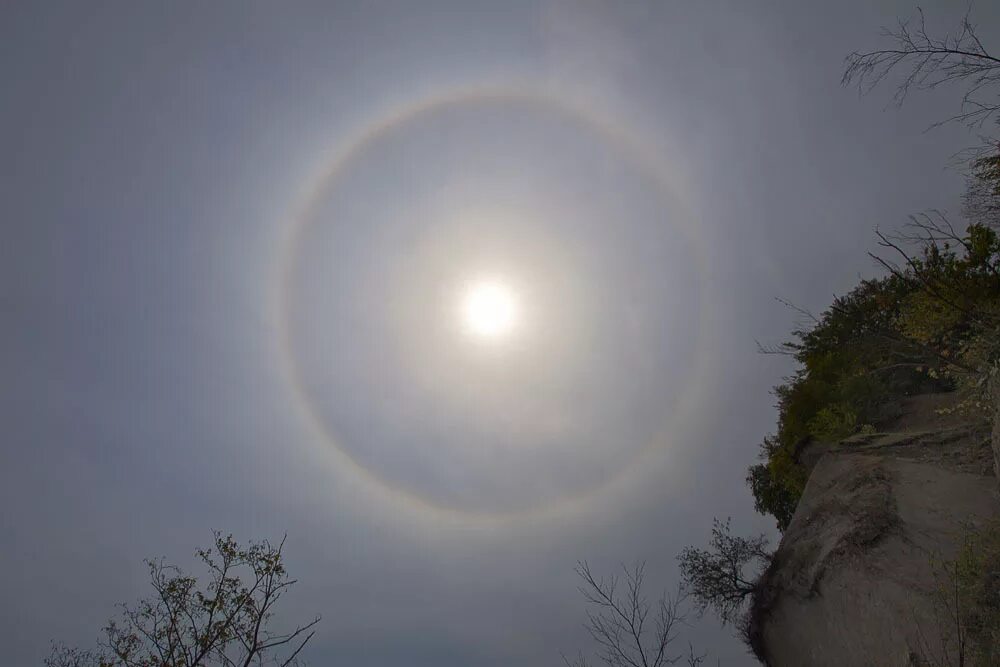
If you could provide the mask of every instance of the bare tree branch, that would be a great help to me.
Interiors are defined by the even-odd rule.
[[[677,663],[684,655],[670,653],[669,648],[676,639],[678,627],[686,622],[686,612],[682,609],[688,597],[680,586],[672,596],[664,592],[656,602],[653,628],[647,625],[654,608],[643,595],[645,563],[638,563],[631,567],[623,566],[621,576],[595,577],[587,561],[580,561],[575,570],[583,582],[579,590],[593,609],[588,610],[586,628],[597,647],[596,658],[609,667],[661,667]],[[581,653],[573,661],[563,655],[563,660],[567,667],[589,667],[590,663]],[[691,649],[691,655],[697,657]]]
[[[83,651],[56,646],[46,663],[48,667],[237,667],[263,666],[288,667],[299,664],[299,655],[314,634],[319,618],[284,633],[271,630],[270,623],[275,605],[295,581],[289,578],[283,564],[284,537],[276,547],[266,541],[241,547],[229,536],[216,532],[214,547],[197,552],[209,574],[206,586],[199,587],[197,580],[160,560],[147,562],[155,595],[134,605],[122,605],[122,616],[105,626],[105,639],[97,651]],[[285,646],[294,649],[284,659],[275,652]]]
[[[891,47],[862,52],[852,52],[846,59],[846,66],[842,79],[842,85],[856,85],[861,94],[866,94],[884,81],[893,73],[898,71],[902,77],[893,94],[893,102],[900,106],[912,90],[928,90],[950,83],[964,83],[967,87],[963,96],[959,113],[933,124],[937,126],[951,122],[960,122],[972,127],[979,127],[997,116],[1000,106],[994,90],[1000,81],[1000,60],[989,52],[978,35],[968,13],[963,17],[957,33],[935,38],[928,33],[924,12],[918,8],[916,19],[899,21],[894,28],[882,28],[881,35],[889,40]]]

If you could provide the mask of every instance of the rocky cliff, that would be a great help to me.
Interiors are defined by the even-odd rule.
[[[766,663],[775,667],[876,665],[895,666],[958,664],[952,640],[948,640],[948,621],[940,603],[941,562],[956,556],[966,535],[1000,516],[994,448],[1000,453],[1000,427],[992,434],[988,422],[949,414],[955,399],[947,393],[907,398],[898,405],[899,417],[875,432],[834,444],[810,444],[800,454],[800,460],[812,469],[805,491],[771,565],[761,580],[751,615],[749,634],[755,650]]]

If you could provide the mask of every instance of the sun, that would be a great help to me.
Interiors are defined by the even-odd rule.
[[[462,295],[460,302],[460,314],[463,327],[466,332],[477,338],[494,341],[506,338],[516,327],[519,314],[519,305],[516,293],[503,280],[476,280],[467,286]]]

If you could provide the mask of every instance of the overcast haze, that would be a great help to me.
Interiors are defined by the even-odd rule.
[[[963,181],[948,159],[974,139],[961,127],[926,128],[957,109],[954,90],[916,95],[901,109],[887,108],[888,90],[863,97],[838,85],[846,53],[878,44],[878,27],[914,13],[912,2],[851,2],[5,3],[0,10],[0,311],[2,543],[0,631],[9,665],[40,664],[52,639],[90,646],[116,604],[146,593],[145,556],[183,563],[219,529],[243,539],[287,536],[288,568],[299,581],[280,616],[290,622],[324,616],[306,657],[314,665],[471,667],[559,665],[559,653],[590,647],[572,566],[585,557],[600,571],[643,558],[655,587],[676,582],[675,556],[685,545],[706,543],[713,516],[731,516],[739,532],[773,531],[773,521],[755,515],[743,475],[776,418],[770,389],[790,370],[785,359],[756,355],[754,340],[781,341],[797,320],[774,296],[817,311],[876,269],[867,258],[875,226],[899,226],[909,213],[933,207],[957,213]],[[481,279],[499,280],[517,296],[518,319],[507,340],[479,340],[462,326],[461,296]],[[709,615],[687,634],[724,665],[753,664],[739,643]],[[1000,11],[986,2],[972,11],[988,48],[1000,39]],[[962,16],[960,2],[924,5],[932,25],[950,30]]]

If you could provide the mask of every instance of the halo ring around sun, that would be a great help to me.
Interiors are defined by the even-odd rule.
[[[412,510],[441,519],[482,521],[502,521],[558,515],[581,506],[629,479],[640,467],[642,461],[664,444],[669,428],[692,409],[699,399],[709,372],[705,335],[696,335],[694,377],[684,379],[687,389],[666,416],[656,436],[598,485],[584,493],[562,497],[554,501],[517,511],[471,511],[442,504],[411,490],[394,485],[358,460],[349,449],[341,444],[304,381],[302,368],[293,348],[290,307],[291,278],[305,228],[311,224],[312,212],[346,169],[380,138],[430,114],[468,105],[528,104],[558,114],[594,132],[596,137],[621,151],[650,178],[663,198],[682,210],[682,214],[671,216],[671,232],[682,234],[691,245],[697,278],[704,287],[709,285],[705,245],[693,216],[687,208],[671,165],[656,158],[640,138],[631,134],[624,126],[586,108],[529,88],[491,88],[464,88],[426,98],[392,112],[357,132],[337,149],[322,171],[306,190],[306,195],[283,225],[284,236],[280,245],[272,304],[278,335],[278,350],[282,373],[288,384],[295,404],[325,450],[334,452],[339,463],[358,475],[396,510]],[[697,318],[699,334],[707,328],[707,310],[704,294]]]

